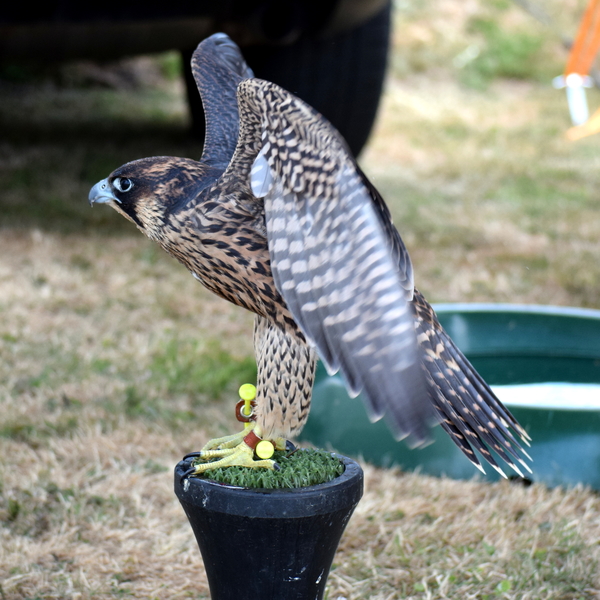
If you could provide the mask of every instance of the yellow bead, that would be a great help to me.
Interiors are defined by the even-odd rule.
[[[261,440],[256,446],[255,451],[257,456],[262,459],[268,459],[272,457],[274,453],[274,445],[270,441],[266,440]]]
[[[243,384],[239,389],[239,394],[240,398],[244,400],[251,401],[255,399],[256,395],[256,387],[251,384]]]

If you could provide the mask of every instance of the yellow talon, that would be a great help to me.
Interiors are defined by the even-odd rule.
[[[260,429],[256,427],[255,423],[249,423],[250,427],[232,435],[211,440],[204,446],[195,461],[209,461],[192,464],[195,470],[193,475],[197,475],[206,471],[224,467],[237,466],[252,468],[267,468],[275,471],[279,468],[276,462],[270,459],[274,452],[274,446],[269,440],[260,440]],[[255,449],[257,456],[262,460],[254,460]]]
[[[234,434],[209,440],[201,450],[202,454],[212,450],[232,448],[236,447],[241,443],[248,432],[247,429]]]
[[[256,387],[251,384],[244,384],[239,389],[240,402],[236,405],[236,417],[244,423],[244,429],[238,433],[213,439],[206,444],[200,452],[190,454],[194,457],[193,468],[193,475],[198,475],[209,470],[232,466],[242,466],[250,468],[266,468],[274,470],[280,469],[272,457],[276,450],[287,450],[287,441],[280,437],[273,441],[262,439],[262,431],[253,420],[252,416],[254,403],[256,396]]]
[[[286,451],[288,448],[288,442],[287,438],[279,437],[275,440],[274,445],[276,450],[282,451]]]

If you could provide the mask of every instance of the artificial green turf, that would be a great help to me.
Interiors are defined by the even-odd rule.
[[[253,488],[263,488],[272,489],[304,487],[328,482],[342,474],[345,469],[344,465],[338,458],[323,450],[299,449],[293,452],[276,451],[273,458],[280,467],[279,472],[263,468],[231,467],[221,468],[209,471],[204,474],[203,478],[234,486]]]

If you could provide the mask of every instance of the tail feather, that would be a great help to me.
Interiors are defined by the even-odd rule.
[[[427,372],[431,400],[441,418],[441,425],[460,449],[475,466],[481,469],[481,464],[475,453],[476,450],[492,467],[505,476],[494,457],[492,451],[522,477],[521,467],[531,472],[530,468],[520,455],[530,458],[523,449],[515,434],[527,445],[530,438],[473,367],[443,329],[432,308],[416,289],[412,303],[416,321],[416,329],[421,355],[422,365]]]

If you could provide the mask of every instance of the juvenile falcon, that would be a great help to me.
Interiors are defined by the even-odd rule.
[[[330,373],[340,371],[351,394],[361,393],[372,420],[385,417],[394,435],[419,446],[429,439],[429,427],[437,420],[471,461],[481,469],[476,450],[499,472],[490,448],[519,474],[518,463],[530,470],[518,452],[525,454],[514,434],[527,444],[527,435],[443,330],[431,307],[414,286],[411,260],[382,198],[357,165],[339,134],[321,115],[287,91],[270,82],[254,79],[238,48],[225,34],[216,34],[200,43],[191,62],[206,114],[206,137],[201,160],[169,157],[146,158],[125,164],[91,188],[89,203],[108,203],[187,267],[198,280],[216,294],[255,313],[254,341],[258,372],[255,418],[251,431],[210,442],[199,455],[218,461],[199,464],[195,473],[219,466],[240,465],[276,468],[273,460],[255,460],[253,450],[260,439],[272,440],[278,447],[301,430],[308,416],[318,353]]]

